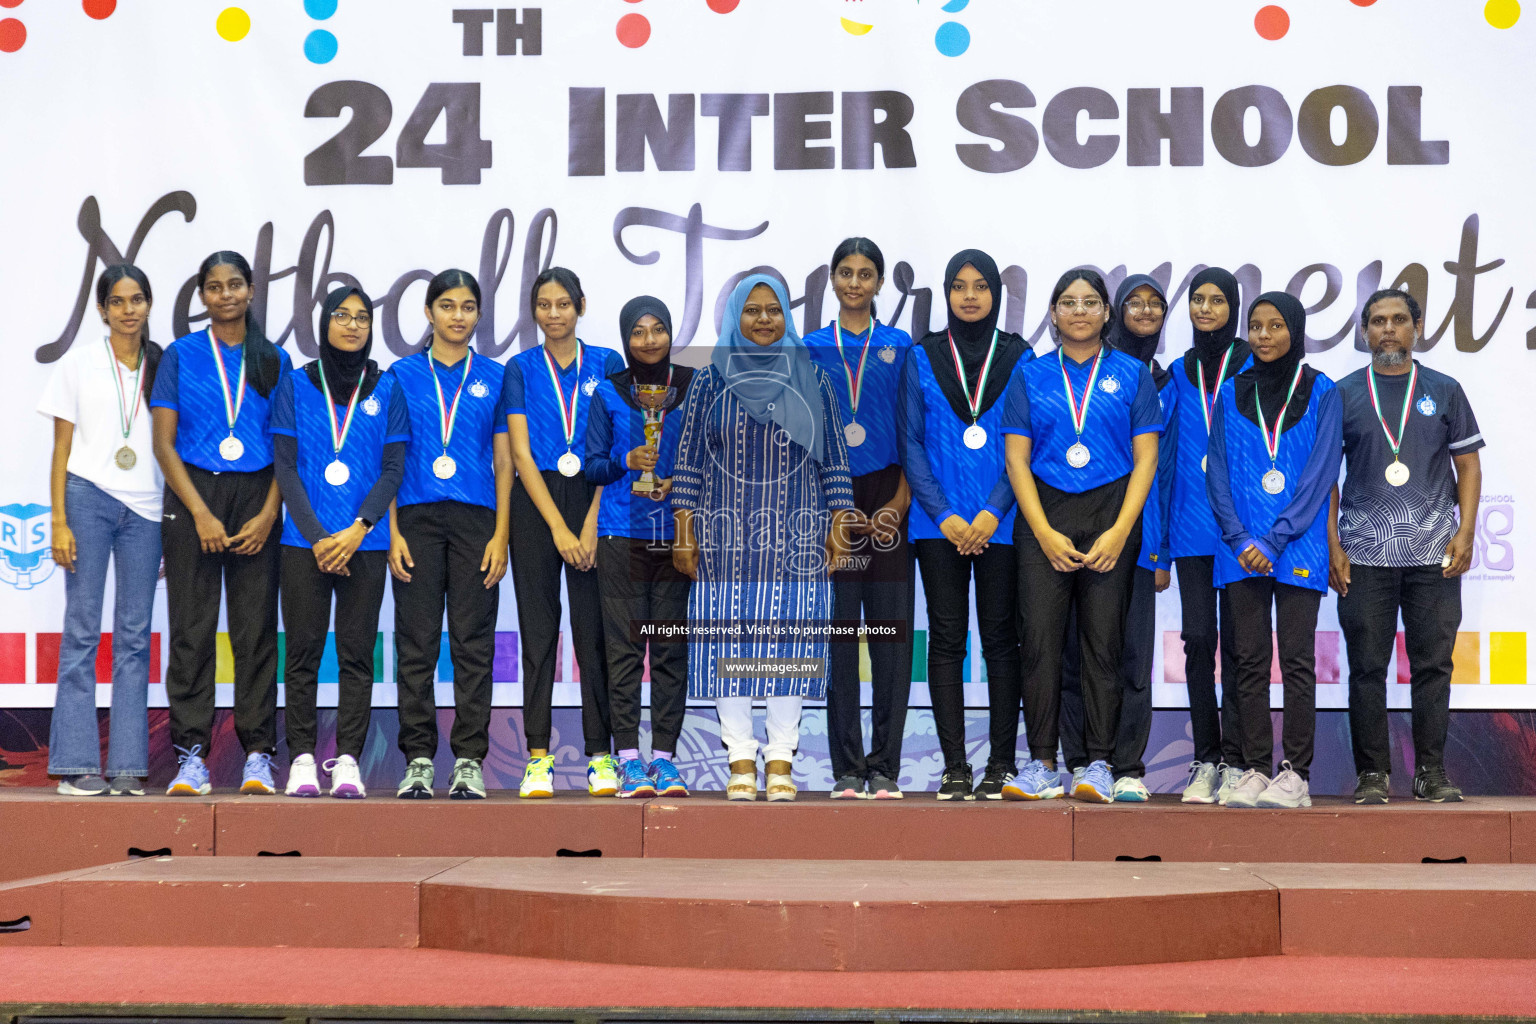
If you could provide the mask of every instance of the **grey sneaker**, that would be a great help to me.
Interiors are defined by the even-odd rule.
[[[1218,765],[1194,760],[1190,765],[1188,782],[1182,794],[1181,802],[1193,804],[1211,804],[1216,802],[1219,782]]]
[[[1244,774],[1244,770],[1222,763],[1217,766],[1218,778],[1216,795],[1218,804],[1226,806],[1231,795]]]
[[[432,799],[435,774],[433,762],[429,758],[419,757],[409,761],[403,778],[397,789],[397,797],[404,799]]]
[[[111,780],[110,789],[110,796],[145,796],[145,790],[141,779],[131,775],[118,775]]]
[[[1270,808],[1294,808],[1311,806],[1308,782],[1293,770],[1289,761],[1281,761],[1281,770],[1257,799],[1255,806]]]
[[[830,799],[866,799],[865,780],[859,776],[849,775],[838,778],[835,782],[830,793]]]
[[[1252,769],[1245,771],[1225,802],[1225,806],[1250,808],[1255,807],[1260,796],[1266,792],[1271,780],[1263,773]]]
[[[875,772],[868,781],[868,799],[879,800],[902,799],[903,795],[896,780]]]
[[[454,765],[449,793],[450,799],[484,799],[486,795],[480,759],[464,758],[457,758]]]
[[[73,796],[98,796],[106,794],[109,788],[108,783],[101,776],[94,774],[82,775],[62,778],[58,784],[57,791],[60,795]]]
[[[1072,779],[1071,784],[1066,791],[1070,793],[1075,791],[1078,785],[1082,782],[1087,770],[1087,766],[1080,766],[1071,770],[1071,775]]]

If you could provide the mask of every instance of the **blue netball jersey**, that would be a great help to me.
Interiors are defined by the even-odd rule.
[[[316,517],[328,533],[337,533],[351,525],[381,474],[385,444],[410,441],[410,413],[396,377],[384,372],[371,392],[358,401],[340,454],[334,452],[325,398],[306,371],[287,374],[272,396],[271,433],[296,437],[298,451],[297,472]],[[390,543],[388,526],[383,522],[365,536],[357,550],[386,550]],[[287,510],[281,540],[282,545],[311,548]],[[350,469],[347,481],[338,487],[325,480],[325,467],[339,458]],[[338,432],[345,421],[346,405],[336,405],[335,415]]]
[[[861,445],[848,447],[851,476],[855,477],[878,471],[899,462],[896,410],[900,395],[900,376],[913,341],[905,331],[875,321],[865,366],[858,415],[853,417],[848,383],[850,370],[857,376],[861,351],[868,333],[841,332],[845,352],[840,356],[833,324],[803,337],[813,360],[832,380],[844,423],[857,422],[866,432]]]
[[[1338,479],[1342,456],[1342,405],[1337,388],[1325,374],[1315,372],[1307,409],[1300,422],[1281,433],[1275,466],[1285,475],[1285,485],[1279,494],[1268,494],[1260,482],[1271,466],[1260,427],[1238,411],[1234,380],[1222,384],[1212,422],[1207,477],[1208,495],[1224,540],[1215,552],[1214,583],[1218,587],[1253,576],[1239,562],[1236,555],[1252,543],[1273,563],[1270,575],[1279,582],[1326,592],[1328,585],[1327,509],[1330,491]]]
[[[971,425],[956,415],[938,384],[926,350],[920,345],[910,346],[903,381],[904,470],[914,498],[909,515],[909,537],[913,540],[944,538],[938,525],[953,513],[970,522],[984,509],[995,515],[999,524],[989,543],[1011,544],[1016,508],[1015,498],[1006,470],[1002,430],[1006,396],[995,401],[976,421],[989,435],[982,449],[970,449],[963,443],[963,432]],[[1014,369],[1033,359],[1033,352],[1026,349]]]
[[[578,340],[581,357],[563,369],[555,362],[564,399],[568,404],[573,388],[576,392],[575,427],[571,444],[567,446],[559,396],[555,392],[543,345],[520,352],[508,362],[502,403],[508,415],[526,415],[530,447],[536,465],[542,471],[557,471],[557,461],[569,450],[580,456],[584,449],[591,398],[605,377],[626,370],[623,357],[614,350],[587,345]]]
[[[177,339],[165,352],[157,371],[150,406],[178,411],[176,450],[183,462],[211,472],[255,472],[273,464],[273,451],[269,427],[271,396],[263,398],[247,380],[233,434],[244,448],[240,458],[229,462],[220,455],[219,446],[230,435],[223,386],[210,344],[211,332],[205,329]],[[234,401],[245,345],[227,346],[215,340]],[[278,349],[281,365],[279,381],[291,372],[292,362],[286,351]]]
[[[394,375],[406,400],[410,423],[404,478],[397,496],[397,506],[449,501],[496,508],[493,436],[507,431],[506,416],[501,404],[504,367],[500,362],[477,354],[449,367],[435,361],[429,368],[430,349],[395,362],[388,372]],[[450,410],[462,382],[463,386],[456,423],[446,453],[456,462],[454,475],[440,480],[433,471],[433,462],[444,454],[437,387],[441,386],[443,407]]]
[[[641,471],[628,469],[623,461],[629,451],[644,444],[644,413],[622,397],[613,381],[605,378],[594,393],[588,415],[583,469],[589,482],[602,487],[597,528],[599,536],[615,536],[656,541],[673,539],[674,531],[671,497],[658,501],[630,490]],[[658,463],[654,473],[658,481],[672,476],[684,420],[684,401],[666,412],[658,445]]]
[[[1086,410],[1081,442],[1090,452],[1090,460],[1080,468],[1068,464],[1066,451],[1078,441],[1061,369],[1064,365],[1080,408],[1093,370],[1093,358],[1081,363],[1054,354],[1015,368],[1005,400],[1004,432],[1031,438],[1031,469],[1036,477],[1057,490],[1080,494],[1128,476],[1134,467],[1132,438],[1138,434],[1162,432],[1164,419],[1149,369],[1134,357],[1106,346],[1102,350],[1097,379]]]
[[[1162,432],[1159,441],[1158,465],[1151,491],[1142,512],[1142,543],[1136,565],[1151,570],[1172,569],[1168,531],[1179,430],[1178,394],[1171,374],[1158,392],[1162,421]]]
[[[1167,531],[1170,555],[1174,560],[1186,557],[1213,556],[1221,545],[1220,536],[1207,494],[1205,469],[1201,466],[1208,453],[1208,439],[1199,388],[1189,380],[1185,361],[1196,357],[1192,350],[1170,364],[1169,371],[1176,393],[1178,424],[1172,484],[1173,490]],[[1245,360],[1239,370],[1246,370],[1252,362],[1252,355],[1241,342],[1233,358]]]

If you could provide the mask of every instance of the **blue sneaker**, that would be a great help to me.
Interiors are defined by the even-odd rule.
[[[276,794],[276,788],[272,770],[271,755],[263,751],[249,754],[244,766],[243,779],[240,792],[247,794]]]
[[[1096,760],[1089,765],[1080,780],[1075,783],[1072,793],[1073,798],[1089,802],[1109,803],[1113,801],[1114,781],[1110,767],[1105,760]]]
[[[654,759],[649,766],[649,772],[658,796],[681,798],[690,796],[689,790],[679,771],[671,760],[663,757]]]
[[[1004,799],[1017,800],[1036,800],[1061,798],[1064,793],[1059,774],[1055,769],[1049,768],[1040,760],[1032,759],[1025,763],[1022,770],[1003,786],[1002,795]]]
[[[198,744],[189,749],[176,748],[180,754],[178,760],[180,767],[177,775],[167,788],[167,795],[207,795],[211,792],[210,773],[200,754],[202,746]]]
[[[639,758],[623,760],[621,765],[618,796],[622,798],[647,798],[657,796],[657,791],[646,769],[645,763]]]

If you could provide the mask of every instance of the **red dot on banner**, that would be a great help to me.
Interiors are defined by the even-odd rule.
[[[1256,15],[1254,22],[1256,31],[1262,38],[1272,41],[1280,39],[1286,35],[1290,26],[1290,20],[1286,10],[1273,4],[1260,9]]]
[[[1350,0],[1355,5],[1361,7],[1368,7],[1373,5],[1377,0]]]
[[[0,0],[0,8],[14,8],[20,5],[24,0]]]
[[[111,16],[115,11],[117,4],[117,0],[82,0],[82,6],[85,13],[90,17],[97,20],[103,20]]]
[[[714,13],[725,14],[734,11],[739,5],[739,0],[707,0],[707,5]]]
[[[25,43],[27,34],[24,24],[16,19],[11,18],[0,21],[0,52],[12,53],[20,49]]]
[[[637,48],[644,45],[649,39],[651,28],[649,21],[641,14],[628,14],[620,18],[616,27],[616,35],[621,44],[630,48]]]

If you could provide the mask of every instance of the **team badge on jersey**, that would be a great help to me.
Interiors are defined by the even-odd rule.
[[[893,345],[887,344],[879,350],[878,355],[881,360],[887,364],[893,364],[897,355]]]
[[[371,395],[361,403],[362,412],[371,417],[377,416],[381,411],[382,407],[376,396]]]
[[[590,377],[581,385],[583,394],[589,397],[594,393],[599,383],[597,377]]]
[[[1098,386],[1101,391],[1107,394],[1116,394],[1120,389],[1120,383],[1114,376],[1108,376],[1101,379]]]
[[[476,398],[483,398],[487,397],[489,393],[489,389],[483,381],[477,380],[471,383],[468,389],[470,394]]]
[[[1433,416],[1437,410],[1437,406],[1433,399],[1430,395],[1425,394],[1415,406],[1421,414],[1425,416]]]

